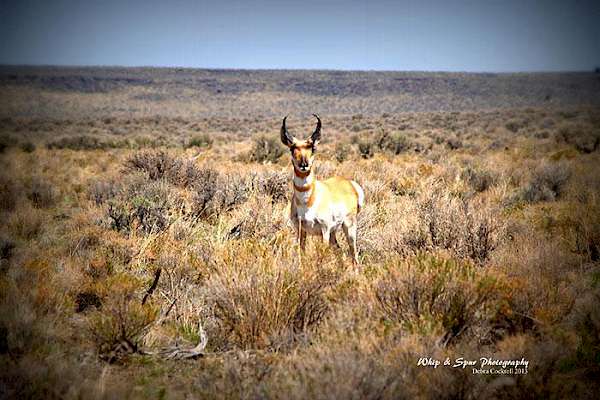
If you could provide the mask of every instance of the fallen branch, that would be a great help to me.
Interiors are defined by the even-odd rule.
[[[172,302],[171,304],[165,313],[163,318],[166,318],[169,314],[172,309],[176,303],[178,299],[179,298],[175,298]]]
[[[144,305],[150,296],[152,295],[156,288],[158,284],[162,270],[159,266],[155,272],[155,275],[154,280],[151,286],[147,291],[142,301],[142,305]]]
[[[172,347],[162,349],[156,352],[149,352],[145,351],[141,354],[152,355],[157,355],[162,357],[166,359],[174,359],[178,360],[187,359],[193,359],[205,356],[204,350],[208,342],[207,336],[200,322],[198,325],[200,338],[198,344],[193,348],[181,348],[177,345]]]

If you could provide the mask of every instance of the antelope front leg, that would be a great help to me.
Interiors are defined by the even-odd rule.
[[[297,218],[293,218],[294,227],[297,234],[298,241],[300,246],[300,250],[303,252],[305,251],[306,243],[306,239],[307,233],[305,229],[303,229],[303,224],[301,219]]]
[[[322,238],[323,242],[327,243],[331,242],[330,241],[331,230],[327,228],[322,228],[321,230],[322,234]]]
[[[306,230],[300,228],[299,237],[300,247],[302,252],[306,251],[305,250],[306,244],[306,238],[307,234]]]

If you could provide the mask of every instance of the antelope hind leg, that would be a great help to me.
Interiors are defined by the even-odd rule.
[[[343,230],[345,234],[349,247],[349,254],[352,258],[354,264],[358,264],[358,254],[356,242],[357,242],[357,225],[355,217],[344,222],[343,226]]]
[[[331,246],[336,248],[340,248],[339,244],[336,237],[336,230],[332,230],[330,235],[329,242]]]

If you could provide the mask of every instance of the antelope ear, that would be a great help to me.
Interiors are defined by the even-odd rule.
[[[286,126],[286,122],[287,116],[283,118],[282,126],[280,132],[280,136],[282,143],[288,147],[292,147],[294,143],[295,139],[294,138],[287,130]]]
[[[315,114],[312,115],[317,119],[317,125],[315,131],[314,131],[309,139],[313,147],[314,147],[320,142],[321,138],[321,126],[322,126],[320,118]]]

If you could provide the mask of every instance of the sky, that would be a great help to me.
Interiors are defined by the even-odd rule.
[[[203,68],[390,70],[495,72],[534,71],[582,71],[600,67],[600,1],[536,0],[377,1],[357,0],[286,1],[282,0],[228,0],[206,1],[105,0],[101,1],[69,0],[0,0],[0,64],[59,65],[170,66]]]

